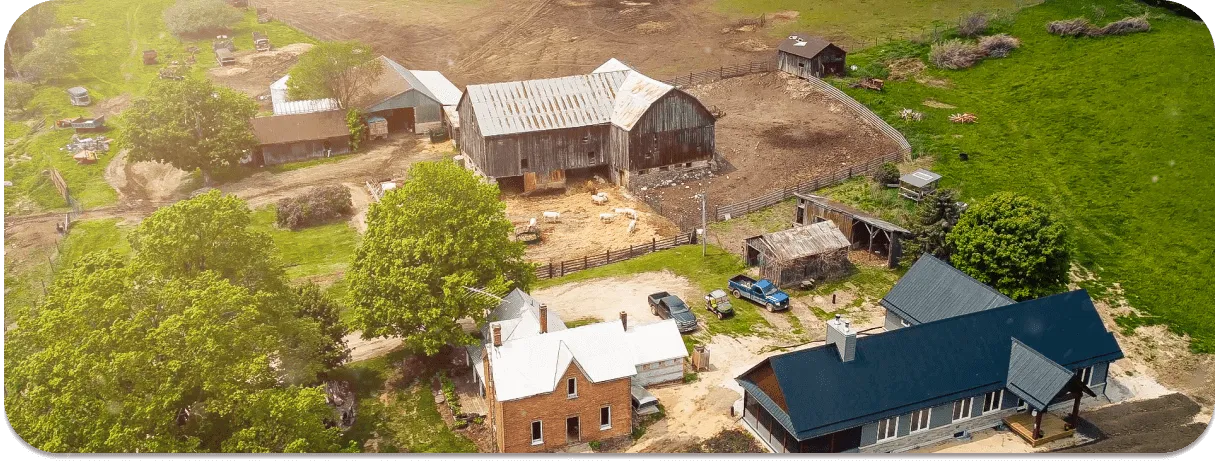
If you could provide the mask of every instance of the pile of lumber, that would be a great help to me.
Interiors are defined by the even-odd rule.
[[[977,119],[976,115],[968,113],[957,113],[949,116],[949,120],[954,123],[975,123]]]

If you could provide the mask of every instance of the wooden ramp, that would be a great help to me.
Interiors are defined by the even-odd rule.
[[[1035,419],[1030,413],[1021,412],[1003,419],[1007,426],[1016,434],[1035,448],[1050,442],[1074,436],[1075,432],[1074,428],[1068,429],[1065,420],[1050,413],[1043,413],[1041,427],[1042,437],[1034,438],[1033,434]]]

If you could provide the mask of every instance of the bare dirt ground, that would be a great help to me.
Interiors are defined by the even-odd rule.
[[[701,298],[702,294],[689,280],[667,271],[636,274],[628,277],[602,278],[560,285],[534,291],[531,296],[545,303],[566,322],[589,318],[593,318],[604,321],[617,320],[620,312],[627,312],[629,325],[654,323],[660,319],[651,313],[647,298],[649,294],[664,291],[677,295],[690,302]]]
[[[717,108],[727,113],[716,122],[717,149],[730,165],[711,178],[681,183],[675,186],[647,190],[647,195],[684,208],[697,206],[688,189],[709,191],[709,207],[743,201],[773,190],[796,184],[891,152],[898,148],[892,141],[837,102],[817,91],[807,82],[787,74],[772,72],[728,79],[685,89],[709,107]]]
[[[314,36],[325,40],[357,39],[409,68],[439,70],[457,85],[561,76],[588,72],[612,57],[619,59],[656,78],[668,78],[677,74],[772,58],[773,42],[764,29],[729,19],[712,11],[712,3],[702,0],[504,0],[489,2],[442,2],[415,0],[335,0],[321,3],[311,0],[260,0],[256,6],[267,7],[275,17]],[[792,21],[799,13],[792,12],[773,16],[768,27]]]
[[[171,202],[189,197],[188,182],[191,175],[168,164],[153,162],[127,162],[127,151],[123,150],[107,166],[104,175],[107,182],[119,193],[119,203],[158,202]]]
[[[582,187],[574,187],[561,194],[526,196],[506,195],[504,199],[508,218],[518,229],[524,229],[531,218],[535,218],[542,233],[542,242],[525,247],[527,259],[539,262],[555,262],[587,256],[603,254],[608,250],[626,249],[631,245],[651,244],[653,238],[660,239],[676,235],[679,231],[670,221],[652,211],[645,203],[624,195],[618,187],[604,187],[598,191],[608,193],[609,201],[606,205],[593,204],[589,193]],[[638,219],[633,233],[627,233],[630,218],[626,215],[618,215],[610,223],[602,222],[599,217],[601,213],[612,213],[614,208],[631,208],[637,211]],[[556,223],[545,222],[541,214],[546,211],[560,212],[562,218]]]
[[[238,91],[254,98],[265,97],[259,100],[262,110],[270,110],[269,89],[270,84],[287,74],[289,68],[297,62],[299,55],[311,49],[314,45],[305,43],[296,43],[278,47],[270,51],[258,52],[251,50],[243,50],[235,53],[237,64],[229,66],[213,66],[207,70],[209,78],[216,83]]]

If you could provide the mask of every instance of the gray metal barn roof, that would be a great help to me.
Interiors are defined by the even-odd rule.
[[[1009,362],[1006,389],[1010,390],[1038,410],[1044,410],[1048,407],[1052,400],[1067,384],[1074,375],[1074,373],[1021,342],[1015,338],[1011,339],[1011,354]]]
[[[782,41],[778,47],[780,51],[811,59],[815,57],[827,48],[834,45],[829,41],[823,38],[803,33],[794,33]]]
[[[769,357],[755,367],[771,366],[788,411],[776,410],[789,416],[794,436],[804,439],[858,426],[866,423],[1006,387],[1012,351],[1011,340],[1015,338],[1055,363],[1071,370],[1120,359],[1123,354],[1113,334],[1108,331],[1086,291],[1078,290],[887,332],[857,338],[855,360],[843,363],[834,345],[819,346]],[[751,395],[758,396],[761,390],[747,379],[753,369],[738,376],[737,380]]]
[[[899,181],[921,188],[934,183],[942,178],[942,176],[938,174],[922,168],[901,176]]]
[[[877,228],[890,232],[897,232],[909,234],[910,231],[897,225],[887,222],[867,213],[841,203],[833,201],[828,198],[811,194],[799,193],[795,193],[796,196],[822,207],[845,214],[849,215],[858,220],[863,221]]]
[[[780,261],[789,261],[850,247],[850,242],[834,223],[830,221],[824,221],[819,223],[798,227],[746,239],[747,244],[772,255]]]
[[[675,88],[631,70],[601,71],[592,74],[533,80],[475,85],[468,85],[466,91],[482,134],[486,137],[607,124],[611,123],[629,131],[654,102]],[[605,68],[617,68],[608,61]]]
[[[1016,302],[983,283],[974,279],[934,256],[923,254],[881,301],[884,307],[894,312],[911,324],[920,324],[1012,304]]]

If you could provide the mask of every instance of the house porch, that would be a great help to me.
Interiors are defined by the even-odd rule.
[[[1029,412],[1019,412],[1004,419],[1005,424],[1016,434],[1032,446],[1037,447],[1053,441],[1071,437],[1075,434],[1075,429],[1063,419],[1049,412],[1040,412],[1040,437],[1034,436],[1034,432],[1037,427],[1038,419]]]

